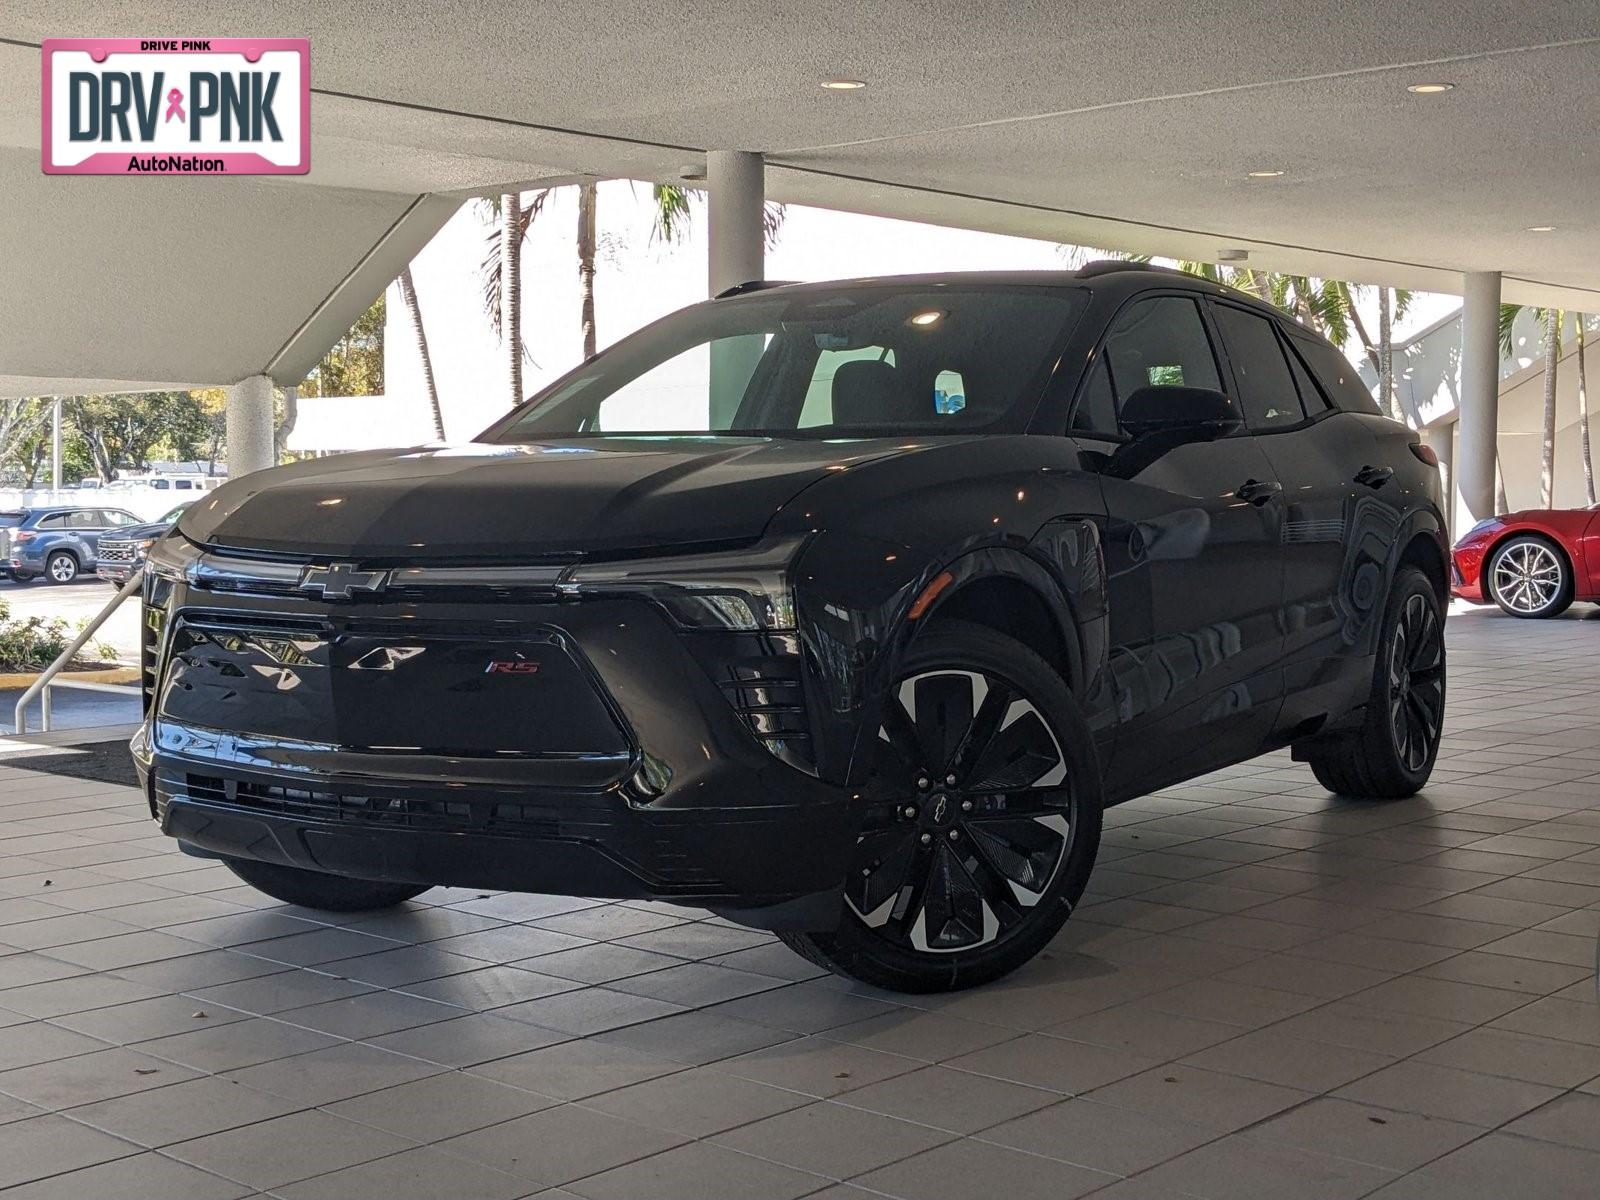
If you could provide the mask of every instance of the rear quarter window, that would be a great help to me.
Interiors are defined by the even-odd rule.
[[[1362,382],[1354,365],[1332,345],[1296,331],[1290,338],[1293,348],[1300,356],[1333,406],[1344,411],[1381,415],[1377,402]]]

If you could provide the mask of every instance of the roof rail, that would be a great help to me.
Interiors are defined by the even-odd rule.
[[[1103,259],[1089,262],[1075,272],[1078,278],[1091,278],[1107,274],[1129,271],[1144,271],[1178,275],[1186,274],[1177,269],[1134,259]]]
[[[757,291],[792,285],[801,281],[787,280],[751,280],[734,285],[716,293],[714,298],[720,299]]]

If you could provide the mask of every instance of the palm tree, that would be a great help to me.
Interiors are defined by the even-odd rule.
[[[403,301],[409,314],[423,370],[425,384],[431,408],[436,434],[440,441],[446,440],[446,432],[424,325],[409,263],[400,273],[399,282]]]
[[[597,349],[597,336],[595,314],[595,287],[597,227],[596,216],[597,184],[591,181],[578,186],[578,227],[577,242],[580,289],[580,323],[583,341],[583,355],[585,362],[596,355]]]
[[[1554,307],[1535,307],[1528,310],[1543,327],[1544,357],[1544,405],[1541,450],[1540,505],[1547,509],[1553,507],[1554,465],[1557,413],[1557,388],[1562,336],[1566,320],[1565,311]],[[1511,357],[1514,351],[1513,325],[1524,306],[1502,304],[1499,316],[1500,349],[1503,357]]]
[[[1597,503],[1595,474],[1592,451],[1587,398],[1585,357],[1586,347],[1585,314],[1575,314],[1577,349],[1577,384],[1581,453],[1585,485],[1586,503],[1592,507]]]
[[[501,234],[500,243],[502,287],[501,329],[508,352],[509,378],[512,408],[520,405],[524,397],[522,382],[521,291],[522,206],[520,193],[510,192],[501,196]]]

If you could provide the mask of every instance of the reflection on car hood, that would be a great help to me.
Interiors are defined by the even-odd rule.
[[[921,445],[906,437],[834,441],[720,437],[549,440],[520,445],[471,444],[343,455],[263,471],[229,483],[185,511],[177,526],[187,538],[212,547],[294,554],[419,562],[471,558],[508,560],[654,549],[694,543],[732,542],[757,538],[782,505],[817,480],[874,459],[916,450]]]
[[[160,536],[172,527],[170,522],[151,522],[137,525],[120,527],[107,532],[101,536],[101,542],[135,542]]]

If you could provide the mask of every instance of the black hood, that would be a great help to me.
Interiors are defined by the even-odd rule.
[[[177,526],[188,539],[211,547],[404,562],[495,559],[508,561],[583,553],[605,554],[757,539],[781,506],[819,479],[871,460],[917,448],[901,438],[836,441],[722,437],[551,440],[519,445],[471,444],[343,455],[255,473],[226,485],[185,511]]]
[[[133,542],[160,537],[172,527],[173,522],[161,521],[121,527],[108,531],[101,535],[101,540],[115,542],[125,541]]]

